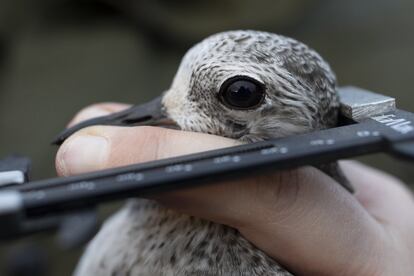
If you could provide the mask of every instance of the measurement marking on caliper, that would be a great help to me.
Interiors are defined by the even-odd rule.
[[[233,156],[231,156],[227,155],[227,156],[218,157],[213,159],[213,163],[216,164],[230,163],[237,163],[241,161],[241,157],[237,155]]]
[[[96,185],[95,182],[91,181],[84,181],[82,182],[74,183],[69,185],[68,189],[71,191],[84,190],[92,190],[96,189]]]
[[[314,140],[310,141],[310,145],[313,146],[318,146],[331,145],[335,144],[335,140],[333,139],[316,139],[318,140]]]
[[[270,148],[263,149],[259,152],[263,155],[276,154],[284,154],[288,153],[288,148],[286,147],[274,147]]]
[[[193,170],[193,165],[189,164],[177,164],[179,165],[174,165],[166,167],[165,170],[166,173],[170,173],[185,172],[189,172]]]
[[[123,174],[116,177],[116,181],[120,182],[135,181],[142,181],[144,178],[144,174],[140,173],[126,173],[128,174]]]
[[[362,131],[357,131],[357,133],[356,133],[358,137],[367,137],[376,136],[374,137],[380,136],[380,132],[379,131],[375,131],[361,130]]]

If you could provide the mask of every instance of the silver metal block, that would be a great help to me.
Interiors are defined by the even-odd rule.
[[[340,107],[340,112],[346,117],[355,121],[360,121],[367,118],[371,117],[375,115],[383,114],[395,110],[396,106],[395,98],[390,97],[379,94],[358,88],[356,87],[348,86],[339,88],[339,93],[341,106]]]
[[[0,172],[0,186],[8,185],[13,184],[23,184],[25,180],[25,176],[24,176],[23,172],[19,171],[7,171],[5,172]]]

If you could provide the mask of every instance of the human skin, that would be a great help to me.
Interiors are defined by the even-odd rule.
[[[239,230],[242,235],[259,248],[283,264],[297,275],[414,275],[414,199],[412,193],[397,179],[382,172],[359,163],[350,161],[342,161],[341,165],[344,172],[357,191],[353,196],[331,178],[312,167],[306,167],[254,176],[247,178],[161,194],[153,198],[168,207],[184,213],[231,226]],[[144,162],[236,145],[237,141],[217,136],[152,127],[127,127],[97,126],[84,129],[75,134],[66,141],[59,150],[56,157],[56,167],[59,175],[66,176],[136,163]],[[85,108],[75,116],[70,125],[93,117],[105,115],[124,109],[127,105],[111,103],[104,103]]]

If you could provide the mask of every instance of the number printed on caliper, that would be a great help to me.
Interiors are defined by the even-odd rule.
[[[227,156],[229,155],[225,156],[214,158],[213,163],[216,164],[220,164],[232,162],[232,163],[236,163],[240,162],[241,159],[240,156],[234,155],[236,156]]]
[[[333,139],[317,139],[319,140],[314,140],[310,141],[310,145],[313,146],[318,146],[331,145],[335,144],[335,140]]]
[[[69,185],[69,189],[70,191],[83,190],[94,190],[96,187],[95,182],[91,181],[82,181],[84,182],[79,182]]]
[[[405,134],[406,134],[413,131],[414,129],[412,122],[408,120],[403,118],[399,118],[394,114],[387,114],[389,115],[384,115],[373,117],[372,118],[372,119],[385,125],[400,133]]]
[[[116,177],[116,179],[118,182],[135,181],[142,181],[144,179],[144,175],[141,173],[129,173],[127,174],[123,174]]]
[[[270,148],[262,149],[260,153],[263,155],[276,154],[286,154],[288,152],[288,148],[286,147],[272,147]]]
[[[169,166],[165,168],[165,170],[167,173],[184,172],[189,172],[193,170],[193,166],[190,164],[179,164],[177,165]]]

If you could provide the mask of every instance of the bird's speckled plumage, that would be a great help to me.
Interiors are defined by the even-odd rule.
[[[336,122],[338,105],[338,97],[336,93],[336,79],[328,64],[313,50],[293,39],[270,33],[254,31],[231,31],[213,35],[190,49],[183,59],[170,89],[164,94],[163,105],[168,115],[184,130],[215,134],[248,142],[286,136],[334,126]],[[276,262],[243,238],[238,231],[229,227],[180,214],[162,207],[155,202],[146,200],[133,200],[104,224],[101,230],[88,247],[76,271],[76,276],[105,275],[158,276],[181,275],[268,275],[281,276],[291,275]],[[254,110],[234,110],[227,107],[220,102],[218,95],[221,85],[228,79],[235,76],[247,76],[264,84],[266,88],[266,95],[262,104]]]

